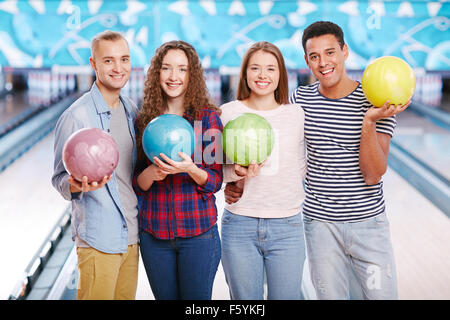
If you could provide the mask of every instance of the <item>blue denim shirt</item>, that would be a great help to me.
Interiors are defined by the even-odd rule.
[[[54,172],[52,178],[52,184],[65,199],[72,202],[72,237],[78,236],[92,247],[106,253],[126,253],[128,245],[128,233],[124,210],[119,195],[118,184],[114,173],[112,178],[104,187],[97,190],[84,193],[71,193],[67,179],[69,175],[65,169],[62,159],[62,150],[65,142],[72,133],[82,128],[100,128],[109,133],[111,113],[95,82],[90,90],[72,104],[59,118],[55,129],[54,158]],[[134,129],[134,123],[138,110],[134,102],[123,96],[119,96],[125,108],[129,131],[133,139],[133,152],[132,156],[133,172],[137,156],[136,141]]]

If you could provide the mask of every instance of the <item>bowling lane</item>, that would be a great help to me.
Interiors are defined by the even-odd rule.
[[[13,93],[9,93],[3,97],[0,101],[0,134],[5,133],[1,131],[6,125],[15,119],[19,120],[23,120],[26,116],[40,109],[42,107],[37,103],[30,103],[31,96],[28,91],[17,91]]]
[[[4,91],[0,100],[0,136],[8,130],[20,123],[34,114],[48,107],[64,98],[69,94],[74,92],[76,88],[76,80],[77,76],[73,74],[53,73],[47,69],[42,71],[24,71],[23,73],[14,75],[17,80],[15,85],[8,83],[12,88],[11,92]],[[11,74],[6,77],[12,78]]]
[[[53,172],[53,132],[52,132],[0,174],[0,250],[4,259],[0,265],[0,299],[7,299],[25,269],[69,203],[62,198],[51,185],[51,176]]]
[[[389,168],[383,179],[384,193],[386,201],[386,210],[390,222],[391,234],[397,270],[399,299],[450,299],[450,219],[412,186],[393,170]]]
[[[414,156],[438,172],[446,178],[450,180],[450,131],[442,128],[433,123],[429,120],[424,118],[409,110],[406,110],[397,116],[398,125],[392,141],[404,148]]]

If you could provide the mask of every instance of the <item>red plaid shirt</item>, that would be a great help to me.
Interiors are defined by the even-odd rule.
[[[168,175],[161,181],[155,181],[147,191],[143,191],[137,184],[137,176],[151,164],[150,160],[137,162],[133,180],[133,186],[138,197],[139,213],[139,226],[141,230],[147,232],[160,239],[173,239],[177,237],[188,238],[207,232],[217,221],[217,211],[214,193],[220,190],[223,180],[222,165],[215,162],[211,164],[205,163],[203,152],[207,146],[213,157],[217,151],[222,153],[221,140],[214,138],[206,140],[204,134],[207,130],[214,129],[209,133],[220,132],[219,138],[223,130],[223,126],[219,116],[216,112],[205,108],[202,115],[201,128],[196,128],[196,145],[193,157],[194,161],[199,158],[200,153],[202,163],[195,164],[208,173],[206,184],[202,186],[197,185],[187,173]],[[194,126],[194,119],[188,115],[184,117]]]

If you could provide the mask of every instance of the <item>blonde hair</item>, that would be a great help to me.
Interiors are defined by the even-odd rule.
[[[92,40],[91,43],[91,56],[94,57],[94,55],[99,43],[102,41],[113,41],[124,40],[127,44],[128,46],[128,43],[124,36],[120,33],[115,31],[107,30],[97,34]]]

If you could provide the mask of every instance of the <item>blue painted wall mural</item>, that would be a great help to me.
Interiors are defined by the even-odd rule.
[[[181,39],[194,44],[206,68],[217,68],[221,66],[238,66],[245,50],[255,41],[264,40],[272,42],[279,46],[285,56],[288,68],[306,68],[301,47],[302,30],[311,23],[318,20],[330,20],[342,26],[351,53],[347,65],[351,69],[363,69],[371,59],[384,55],[394,55],[405,59],[411,66],[428,70],[450,71],[450,2],[443,1],[334,1],[202,0],[157,1],[131,0],[2,0],[0,4],[0,66],[25,67],[50,67],[55,65],[78,66],[87,65],[90,54],[90,40],[97,33],[106,29],[118,30],[124,33],[129,42],[134,66],[142,67],[148,64],[156,48],[163,42],[174,39]]]

